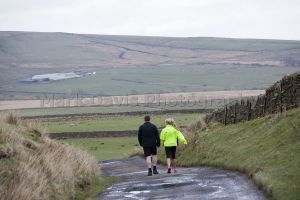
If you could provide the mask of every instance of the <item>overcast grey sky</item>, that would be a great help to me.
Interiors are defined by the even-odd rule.
[[[300,40],[300,0],[0,0],[0,31],[10,31],[14,30],[23,31],[64,32],[121,35],[175,36],[191,37],[196,36],[228,37],[235,38],[258,38],[281,39],[293,39]]]

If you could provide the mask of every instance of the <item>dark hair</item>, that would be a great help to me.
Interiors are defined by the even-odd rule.
[[[150,117],[151,116],[147,115],[144,117],[144,121],[150,121]]]

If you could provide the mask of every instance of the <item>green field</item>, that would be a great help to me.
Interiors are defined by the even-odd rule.
[[[102,131],[125,130],[137,130],[138,126],[143,123],[143,115],[133,116],[121,116],[110,116],[92,117],[82,118],[84,117],[67,119],[66,117],[64,120],[51,119],[55,121],[45,121],[41,124],[46,127],[50,133],[53,132],[59,132]],[[117,137],[115,138],[90,138],[70,139],[62,140],[62,141],[76,146],[86,150],[94,156],[99,160],[115,159],[129,156],[139,148],[137,137]],[[152,123],[156,124],[159,128],[160,127],[164,126],[164,119],[168,117],[173,117],[176,121],[178,126],[184,126],[188,125],[191,121],[196,120],[204,114],[174,114],[170,115],[164,114],[159,115],[152,115]]]
[[[61,140],[65,143],[71,144],[87,151],[92,155],[98,160],[106,160],[122,158],[130,156],[135,150],[139,148],[137,137],[115,137],[113,138],[89,138],[71,139]]]
[[[201,131],[196,127],[196,131],[190,134],[190,144],[186,148],[179,152],[177,160],[180,165],[189,166],[212,166],[241,171],[249,175],[257,185],[270,195],[277,199],[284,200],[299,199],[300,195],[300,109],[294,109],[282,114],[277,114],[234,125],[228,125],[212,124],[207,131]],[[161,152],[160,160],[164,161],[163,152]]]
[[[115,116],[83,117],[61,118],[56,118],[44,119],[41,122],[44,127],[51,133],[56,132],[77,132],[100,131],[112,131],[133,130],[137,130],[139,126],[143,123],[143,115],[131,116],[119,115]],[[194,114],[164,114],[152,115],[152,123],[156,124],[158,128],[164,126],[164,120],[169,117],[174,118],[178,126],[184,126],[188,125],[192,121],[197,119],[204,114],[198,114],[192,113]]]
[[[58,81],[50,83],[44,83],[26,84],[18,82],[23,79],[29,78],[33,75],[43,73],[52,72],[48,69],[20,69],[16,70],[6,69],[1,69],[0,80],[1,89],[0,99],[6,99],[10,100],[15,99],[42,99],[52,97],[52,93],[57,97],[74,97],[77,93],[83,96],[94,95],[121,95],[136,94],[159,93],[184,92],[227,90],[252,89],[262,89],[267,87],[285,75],[300,70],[296,67],[286,67],[246,66],[224,65],[214,65],[205,64],[201,65],[167,66],[154,67],[152,66],[101,69],[94,70],[98,73],[94,76]]]
[[[12,110],[20,116],[32,116],[55,115],[75,114],[94,113],[112,113],[133,112],[137,112],[142,111],[146,112],[153,111],[157,111],[178,110],[201,109],[214,109],[223,106],[223,102],[213,101],[212,105],[210,102],[206,105],[202,102],[195,104],[179,104],[175,106],[161,105],[144,106],[143,105],[135,106],[108,106],[86,107],[75,107],[53,108],[43,108],[23,109],[19,109]],[[5,113],[8,111],[0,111],[0,113]]]

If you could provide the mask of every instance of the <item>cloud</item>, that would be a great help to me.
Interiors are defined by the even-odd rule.
[[[188,37],[195,36],[214,36],[223,37],[256,38],[300,39],[300,29],[295,27],[300,19],[300,3],[296,0],[253,0],[249,1],[229,0],[211,0],[207,1],[193,0],[109,0],[54,0],[50,1],[42,0],[1,0],[0,5],[0,30],[47,31],[103,34],[126,35],[147,35],[180,36]]]

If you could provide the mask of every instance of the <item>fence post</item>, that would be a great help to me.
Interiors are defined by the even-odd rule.
[[[224,112],[224,124],[227,125],[227,105],[225,105]]]
[[[284,112],[283,111],[283,106],[282,103],[283,105],[282,95],[283,97],[282,92],[283,94],[282,85],[282,81],[280,81],[280,113]]]
[[[248,122],[251,118],[251,103],[252,102],[248,101],[247,100],[248,108],[247,120]]]
[[[236,124],[237,120],[237,101],[234,106],[234,124]]]
[[[265,94],[264,99],[263,112],[263,116],[266,116],[266,109],[267,99],[266,101],[267,98]]]
[[[294,84],[293,83],[295,94],[294,99],[295,99],[294,103],[295,102],[294,108],[296,107],[300,107],[300,74],[297,80],[297,77]],[[299,80],[299,83],[296,81]]]

